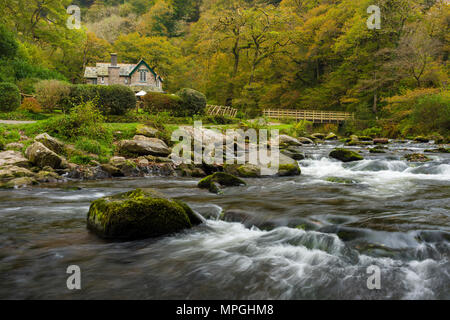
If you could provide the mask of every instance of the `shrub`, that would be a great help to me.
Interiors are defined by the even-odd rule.
[[[25,78],[27,79],[23,79],[16,82],[16,84],[19,88],[21,93],[31,95],[35,94],[35,86],[40,80],[41,79],[33,78]]]
[[[64,115],[50,119],[45,124],[45,131],[51,134],[54,134],[69,139],[78,138],[82,136],[88,137],[92,139],[107,140],[112,140],[112,134],[107,130],[103,124],[104,117],[95,105],[93,101],[89,101],[76,106],[71,111],[69,115]]]
[[[20,110],[28,111],[32,113],[38,113],[42,112],[42,108],[38,101],[34,98],[24,98],[24,99],[19,109]]]
[[[198,91],[192,89],[184,88],[177,92],[177,96],[179,96],[182,100],[182,107],[180,110],[180,116],[188,116],[199,115],[204,114],[206,107],[207,103],[205,95]]]
[[[14,84],[6,82],[2,83],[0,83],[0,111],[4,111],[7,112],[16,110],[20,105],[21,101],[21,98],[20,93],[18,87]]]
[[[68,98],[70,91],[70,86],[68,83],[56,80],[42,80],[35,85],[35,89],[37,100],[43,107],[47,111],[52,111],[57,108],[61,108],[64,100]]]
[[[124,115],[127,111],[136,107],[136,98],[134,92],[128,87],[121,85],[101,86],[103,85],[75,85],[77,86],[72,86],[69,99],[64,103],[64,110],[70,109],[72,106],[80,104],[87,101],[95,101],[101,111],[105,115]]]
[[[143,98],[142,96],[143,107],[145,111],[154,114],[161,112],[168,112],[172,115],[180,114],[181,109],[182,99],[176,95],[166,94],[154,92],[148,92]]]

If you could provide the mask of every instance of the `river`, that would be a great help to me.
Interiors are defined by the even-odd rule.
[[[157,177],[81,182],[73,181],[63,184],[10,191],[0,191],[0,299],[450,299],[450,200],[450,154],[430,154],[433,161],[422,164],[411,164],[401,159],[408,149],[420,153],[430,144],[404,144],[391,144],[387,154],[363,154],[367,160],[345,164],[326,157],[335,144],[305,147],[308,159],[300,162],[302,173],[299,177],[248,179],[248,186],[226,189],[222,195],[215,195],[195,187],[199,179]],[[207,219],[206,223],[185,232],[168,237],[129,242],[109,242],[100,239],[86,230],[86,215],[91,201],[103,196],[130,190],[139,187],[153,187],[175,198],[183,200]],[[66,288],[66,270],[69,265],[77,265],[81,268],[82,290],[72,292]],[[367,286],[367,268],[373,265],[381,269],[381,290],[369,290]],[[348,180],[346,184],[327,182],[326,177],[339,177]],[[217,219],[225,211],[228,222]]]

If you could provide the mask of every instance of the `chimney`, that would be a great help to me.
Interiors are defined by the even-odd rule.
[[[111,65],[112,67],[116,67],[117,65],[117,54],[115,53],[111,53]]]

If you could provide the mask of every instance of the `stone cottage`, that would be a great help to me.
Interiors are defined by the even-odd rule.
[[[96,67],[86,67],[84,77],[88,84],[108,85],[119,84],[128,86],[136,92],[142,91],[151,92],[163,92],[163,79],[143,60],[136,64],[117,64],[117,54],[111,53],[111,63],[96,63]]]

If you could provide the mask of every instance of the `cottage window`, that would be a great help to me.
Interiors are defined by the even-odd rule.
[[[146,71],[147,72],[146,70],[140,70],[140,82],[147,82],[147,76],[145,75],[147,75]]]
[[[104,77],[101,77],[101,83],[104,84],[105,82],[105,81]]]
[[[128,78],[125,78],[125,84],[128,84]]]

